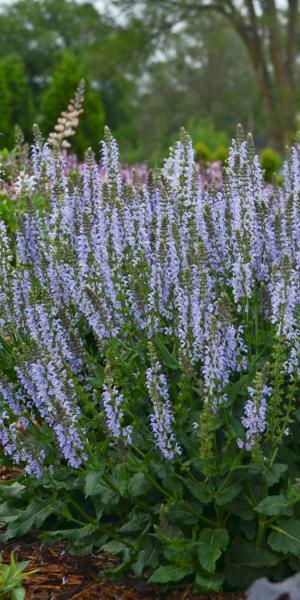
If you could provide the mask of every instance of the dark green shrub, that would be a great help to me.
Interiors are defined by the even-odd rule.
[[[66,110],[67,104],[70,98],[73,98],[77,87],[80,81],[83,77],[83,70],[76,57],[66,52],[61,62],[55,71],[49,86],[42,96],[41,105],[42,120],[41,125],[44,132],[50,133],[62,111]],[[104,107],[100,90],[97,91],[92,89],[89,81],[86,81],[86,87],[83,106],[84,111],[80,118],[79,125],[76,132],[76,136],[72,141],[72,149],[82,158],[84,152],[87,146],[97,149],[99,142],[99,137],[98,132],[103,130],[105,117]]]
[[[204,165],[211,161],[212,157],[212,155],[206,144],[200,142],[195,144],[195,158],[196,162],[200,162],[204,164]]]
[[[224,146],[218,146],[217,148],[212,155],[212,158],[210,158],[214,161],[220,161],[224,165],[228,157],[228,149]]]
[[[273,178],[273,175],[277,172],[281,165],[281,158],[279,154],[271,148],[266,147],[261,151],[260,155],[260,159],[261,165],[265,173],[265,178],[267,182],[271,182]]]

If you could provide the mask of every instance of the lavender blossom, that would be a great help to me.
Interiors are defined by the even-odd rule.
[[[107,427],[111,436],[116,440],[123,440],[127,446],[132,443],[132,434],[133,430],[132,426],[128,425],[124,427],[123,425],[124,413],[124,404],[125,400],[123,394],[121,394],[113,383],[113,380],[109,363],[106,365],[105,378],[106,383],[103,385],[102,396],[102,402],[105,413]]]
[[[86,153],[84,165],[79,165],[56,145],[44,144],[38,131],[26,169],[17,175],[11,186],[30,197],[35,191],[45,195],[45,209],[36,213],[32,207],[19,218],[15,244],[11,244],[4,224],[0,222],[0,332],[16,360],[17,382],[3,380],[0,387],[4,416],[1,422],[1,436],[8,453],[19,464],[23,455],[26,468],[37,474],[40,458],[29,446],[30,428],[24,427],[24,441],[13,425],[21,418],[42,423],[51,431],[60,457],[76,469],[86,458],[87,432],[83,426],[82,406],[98,395],[91,383],[90,347],[98,349],[95,355],[102,365],[107,360],[107,349],[117,344],[128,349],[139,340],[155,340],[157,335],[167,344],[171,341],[179,355],[184,357],[200,385],[208,414],[215,412],[226,398],[226,387],[247,365],[248,349],[246,344],[255,306],[258,329],[267,327],[287,350],[284,367],[289,376],[299,373],[300,339],[299,313],[300,259],[299,146],[292,149],[283,169],[284,184],[281,188],[265,185],[261,168],[250,137],[246,139],[240,134],[231,144],[227,165],[219,182],[208,183],[212,173],[202,174],[194,163],[192,142],[184,130],[165,163],[162,173],[151,175],[148,185],[137,176],[125,173],[119,160],[117,143],[107,129],[102,148],[102,165],[98,164],[91,150]],[[152,405],[150,423],[156,446],[165,458],[172,459],[181,452],[176,439],[176,427],[167,378],[153,349],[149,351],[150,365],[146,372],[146,385]],[[131,445],[133,431],[128,422],[126,397],[107,372],[101,398],[108,436]],[[267,427],[267,399],[270,394],[270,387],[265,383],[250,389],[242,422],[245,428],[245,440],[238,443],[251,450]]]
[[[146,385],[152,404],[153,411],[150,416],[151,428],[155,438],[157,446],[163,456],[168,460],[172,460],[176,455],[180,455],[182,451],[176,440],[173,430],[174,416],[172,412],[166,377],[161,371],[161,364],[155,359],[151,349],[152,358],[151,365],[146,372]]]
[[[250,387],[249,386],[248,391],[250,398],[246,401],[244,409],[244,415],[241,420],[245,430],[245,442],[238,438],[238,446],[250,452],[254,447],[257,441],[266,430],[267,426],[267,421],[268,399],[271,395],[272,389],[270,386],[266,385],[264,375],[260,373],[256,379],[256,384],[254,388]]]

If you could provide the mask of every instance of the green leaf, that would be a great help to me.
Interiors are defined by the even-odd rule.
[[[198,543],[198,556],[201,566],[209,573],[214,573],[215,571],[216,561],[220,558],[222,551],[226,549],[229,542],[229,538],[227,530],[223,529],[215,529],[205,528],[200,533]]]
[[[55,507],[54,502],[44,505],[41,500],[37,500],[33,499],[24,511],[19,511],[18,517],[8,525],[7,531],[3,535],[2,539],[5,541],[14,537],[22,536],[29,531],[32,527],[40,528],[49,515],[54,512]]]
[[[101,365],[97,364],[97,376],[93,377],[87,377],[87,380],[90,385],[97,389],[101,389],[102,391],[104,380],[104,369]]]
[[[180,369],[180,365],[178,361],[176,359],[169,351],[165,345],[159,337],[155,337],[155,346],[158,348],[163,365],[170,369],[175,370],[176,370]]]
[[[128,549],[128,547],[124,544],[123,543],[116,540],[112,540],[104,545],[105,546],[102,546],[101,550],[109,554],[114,554],[118,555],[119,554],[127,553]]]
[[[119,497],[117,493],[101,481],[101,475],[97,472],[91,472],[86,476],[84,491],[85,489],[85,496],[88,497],[99,496],[102,503],[105,504],[117,504]]]
[[[209,503],[212,499],[212,495],[210,491],[209,487],[206,483],[202,482],[195,482],[189,479],[180,476],[180,478],[193,496],[195,498],[202,503],[205,504]]]
[[[274,463],[270,468],[265,474],[265,478],[269,487],[270,487],[279,481],[282,476],[287,470],[287,468],[288,468],[286,464]]]
[[[232,501],[230,505],[230,512],[234,515],[238,517],[240,519],[246,521],[253,521],[254,518],[255,520],[256,515],[253,509],[249,504],[248,501],[241,496],[239,496]]]
[[[25,589],[22,587],[18,587],[12,591],[12,600],[25,600]]]
[[[92,472],[88,473],[85,479],[84,488],[85,497],[87,498],[90,496],[96,496],[100,494],[101,492],[101,486],[99,485],[100,481],[99,481],[101,476],[100,475],[97,471],[90,471]]]
[[[232,588],[243,589],[247,589],[255,579],[266,576],[265,568],[263,566],[262,568],[250,569],[244,567],[240,567],[236,565],[231,565],[226,568],[225,576],[227,582]]]
[[[180,525],[193,525],[199,523],[199,517],[202,513],[203,509],[200,503],[193,503],[185,501],[183,508],[179,508],[176,504],[169,506],[168,511],[168,520],[172,523],[176,523]]]
[[[169,566],[161,566],[157,568],[151,576],[148,581],[150,583],[162,583],[177,582],[183,579],[188,576],[193,574],[193,569],[190,567],[181,567],[174,565]]]
[[[146,567],[150,568],[155,569],[159,563],[159,559],[157,550],[152,543],[150,545],[139,552],[136,562],[132,566],[133,572],[134,570],[135,575],[141,577]]]
[[[206,577],[200,574],[196,574],[196,584],[200,589],[201,592],[219,592],[224,580],[224,576],[221,574],[212,576],[208,576]]]
[[[240,530],[244,533],[248,541],[249,540],[254,540],[255,537],[257,532],[257,525],[256,521],[252,520],[253,521],[245,521],[241,520],[239,524],[239,526]]]
[[[30,562],[31,561],[23,561],[15,564],[15,569],[16,573],[19,573],[24,570],[29,566]]]
[[[287,514],[291,514],[291,509],[289,505],[288,501],[286,497],[282,495],[271,495],[266,498],[259,503],[255,508],[256,511],[265,515],[266,516],[282,515]]]
[[[123,534],[131,534],[139,532],[145,526],[145,522],[143,522],[139,519],[137,515],[133,515],[129,520],[120,527],[119,531]]]
[[[22,511],[5,501],[6,502],[0,503],[0,522],[7,523],[17,520],[19,515]]]
[[[129,493],[133,498],[138,497],[146,495],[150,488],[150,485],[142,472],[139,472],[134,474],[129,483],[128,488]]]
[[[300,421],[300,408],[299,408],[293,412],[293,416],[295,417],[297,421]]]
[[[237,483],[235,483],[224,489],[220,494],[216,496],[216,503],[221,506],[222,506],[228,503],[236,497],[240,493],[242,489],[242,485]]]
[[[128,488],[128,482],[129,478],[127,469],[123,463],[122,463],[118,465],[117,465],[114,472],[113,476],[111,477],[111,481],[113,485],[116,489],[122,498],[124,495]]]
[[[6,498],[12,498],[16,497],[17,498],[21,497],[26,489],[26,486],[23,485],[16,481],[12,484],[6,485],[8,484],[2,485],[0,487],[0,495],[6,496],[4,497]]]
[[[254,547],[251,543],[244,541],[240,539],[236,539],[230,548],[229,554],[228,558],[231,560],[235,567],[243,569],[248,568],[254,569],[264,567],[264,568],[274,566],[278,564],[280,558],[268,550]]]
[[[86,526],[80,528],[68,529],[63,529],[54,531],[50,531],[40,536],[42,539],[44,538],[48,540],[56,541],[67,540],[71,543],[82,540],[87,537],[88,534],[92,531],[91,527],[88,523]],[[93,530],[96,531],[96,526]]]
[[[100,488],[100,492],[99,494],[101,502],[106,505],[109,504],[117,504],[119,500],[119,495],[115,492],[109,487],[105,485],[101,485]]]
[[[296,556],[300,556],[300,520],[291,519],[289,520],[281,521],[276,525],[271,526],[273,530],[270,534],[268,538],[268,543],[272,549],[279,553],[288,554],[292,554]]]

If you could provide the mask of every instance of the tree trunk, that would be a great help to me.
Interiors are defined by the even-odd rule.
[[[249,24],[244,19],[231,0],[225,0],[225,3],[230,10],[223,14],[229,18],[246,47],[256,76],[260,91],[263,105],[265,109],[271,137],[277,148],[282,150],[286,144],[290,142],[294,128],[295,116],[294,93],[293,89],[296,51],[296,31],[299,0],[289,0],[288,33],[286,56],[282,42],[277,10],[274,0],[265,0],[262,4],[264,19],[266,25],[273,73],[270,72],[262,33],[259,29],[259,20],[256,13],[253,0],[244,0],[248,12]],[[287,61],[290,66],[287,70]]]
[[[291,86],[291,80],[293,80],[293,66],[290,64],[290,78],[286,67],[286,63],[284,50],[281,38],[276,6],[274,0],[265,0],[264,6],[265,12],[264,12],[267,24],[269,35],[271,59],[274,72],[274,85],[275,101],[277,105],[277,111],[278,125],[282,130],[284,137],[284,142],[288,142],[293,131],[295,116],[295,110],[293,98],[293,90]]]

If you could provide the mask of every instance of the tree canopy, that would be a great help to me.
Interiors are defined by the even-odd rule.
[[[284,5],[274,0],[242,0],[238,2],[234,0],[150,0],[113,0],[120,10],[126,11],[128,20],[133,20],[138,11],[141,20],[151,39],[168,38],[173,27],[179,24],[188,29],[190,23],[200,23],[204,14],[209,12],[220,15],[228,22],[239,37],[246,49],[260,92],[261,100],[268,120],[269,130],[277,144],[281,146],[288,140],[294,129],[296,111],[295,100],[295,87],[299,85],[299,76],[296,59],[300,49],[299,22],[299,0],[288,0]],[[198,46],[199,56],[203,49]]]
[[[281,149],[294,134],[300,97],[300,70],[299,0],[290,0],[285,3],[273,0],[114,0],[100,5],[90,1],[79,3],[74,0],[19,0],[2,6],[0,1],[0,92],[1,96],[0,143],[11,147],[13,143],[13,125],[19,123],[28,139],[32,122],[36,120],[47,134],[66,105],[81,77],[85,78],[87,85],[84,115],[77,136],[71,141],[74,149],[80,152],[88,143],[96,149],[104,121],[119,139],[122,157],[129,161],[149,160],[155,165],[171,143],[180,127],[185,126],[198,142],[206,140],[213,151],[217,132],[227,139],[231,137],[238,122],[253,131],[260,146],[271,144]],[[109,12],[113,5],[117,10]]]

